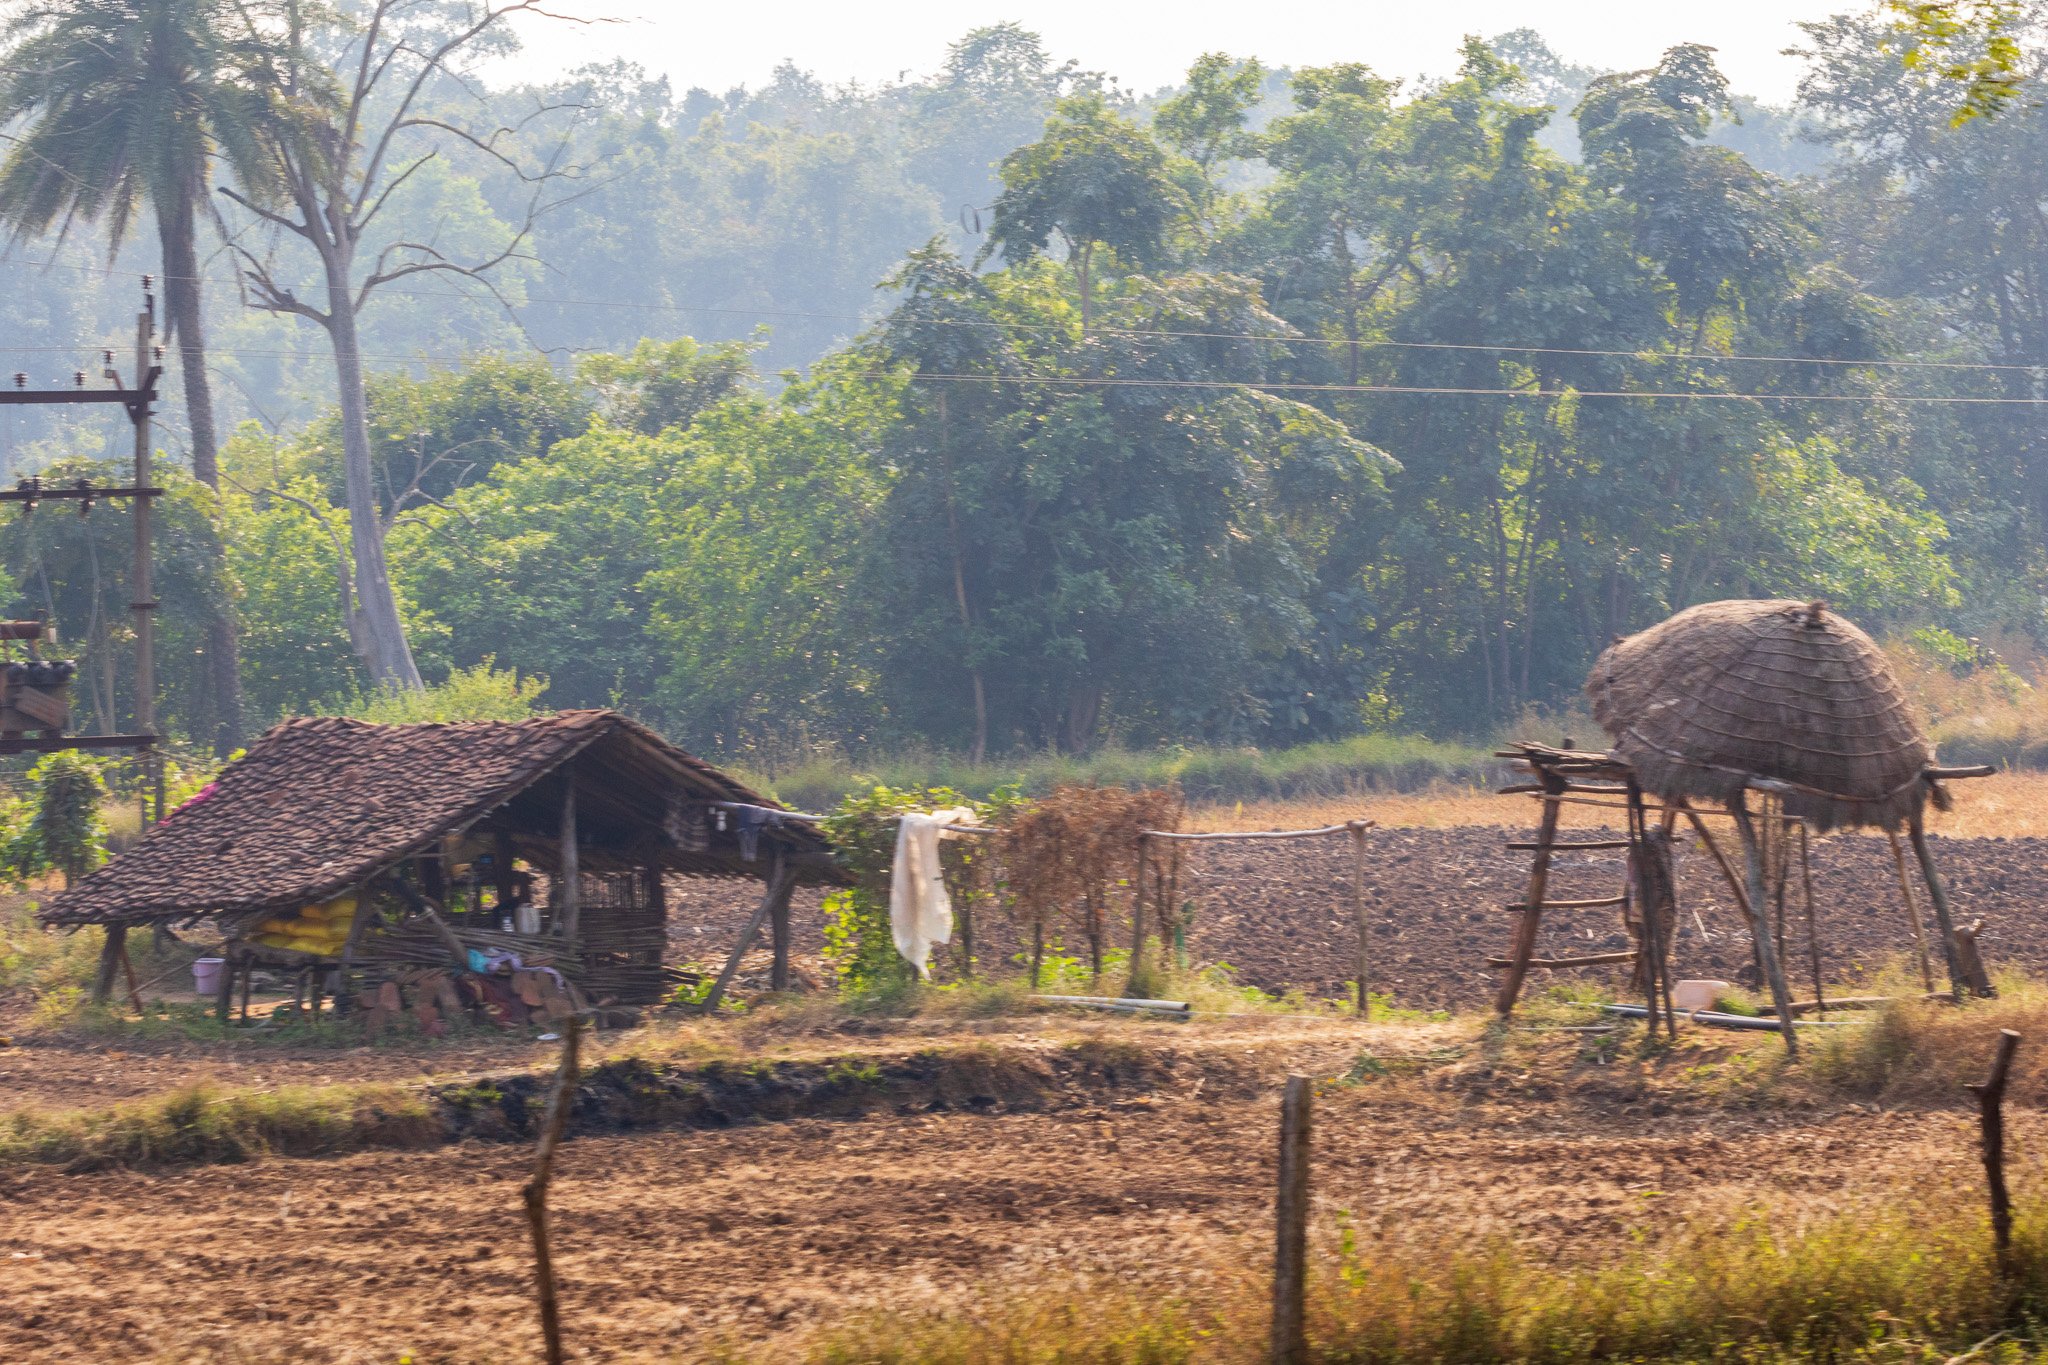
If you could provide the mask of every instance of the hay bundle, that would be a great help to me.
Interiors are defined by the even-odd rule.
[[[1178,791],[1066,785],[1003,816],[996,848],[1004,869],[1013,917],[1033,942],[1033,985],[1038,985],[1039,963],[1047,936],[1074,932],[1088,944],[1092,969],[1099,976],[1112,925],[1126,914],[1139,876],[1140,833],[1178,830],[1185,807]]]
[[[1612,646],[1600,656],[1585,686],[1596,718],[1614,741],[1613,754],[1631,766],[1644,790],[1660,796],[1726,803],[1751,784],[1780,797],[1785,813],[1803,818],[1819,830],[1862,825],[1896,828],[1930,795],[1946,800],[1925,775],[1934,751],[1884,656],[1868,635],[1818,602],[1735,600],[1698,605]]]

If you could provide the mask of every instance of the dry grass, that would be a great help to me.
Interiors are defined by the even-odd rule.
[[[1819,1038],[1807,1070],[1818,1084],[1890,1107],[1905,1105],[1950,1105],[1963,1102],[1962,1082],[1981,1079],[1990,1063],[1999,1029],[2013,1029],[2035,1045],[2022,1047],[2015,1058],[2008,1091],[2009,1102],[2028,1107],[2048,1107],[2048,1051],[2037,1042],[2048,1038],[2048,986],[2017,972],[1998,976],[1999,997],[1958,1007],[1946,1002],[1915,999],[1914,983],[1900,973],[1875,988],[1897,998],[1866,1026],[1826,1033]]]
[[[1917,1218],[1894,1208],[1859,1208],[1821,1217],[1777,1217],[1735,1208],[1722,1220],[1648,1238],[1596,1265],[1572,1265],[1504,1243],[1410,1243],[1354,1224],[1348,1216],[1323,1232],[1311,1282],[1308,1359],[1319,1365],[1356,1362],[1545,1362],[1549,1365],[1676,1361],[1746,1362],[2008,1360],[2035,1358],[2004,1341],[2038,1319],[2048,1282],[2038,1202],[2021,1209],[2013,1272],[2004,1286],[1993,1268],[1987,1228],[1972,1191],[1945,1190],[1947,1213]],[[926,1317],[905,1313],[825,1332],[794,1357],[816,1365],[962,1365],[972,1362],[1254,1365],[1267,1359],[1267,1289],[1258,1268],[1222,1267],[1199,1295],[1142,1298],[1113,1286],[1050,1286],[1037,1298],[960,1305]]]
[[[1527,797],[1495,795],[1489,788],[1442,785],[1415,793],[1191,806],[1186,827],[1198,831],[1312,828],[1366,817],[1386,826],[1437,828],[1464,826],[1531,827],[1536,819],[1536,804]],[[1952,784],[1957,808],[1949,813],[1931,812],[1930,830],[1949,837],[2048,837],[2048,772],[2018,771]],[[1623,812],[1575,805],[1565,807],[1565,827],[1620,825]]]

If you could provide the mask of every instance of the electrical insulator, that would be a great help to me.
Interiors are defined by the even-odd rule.
[[[16,389],[26,389],[27,377],[25,373],[21,372],[17,372],[12,376]]]
[[[76,388],[83,389],[86,383],[86,377],[83,370],[78,370],[74,372],[74,384]]]

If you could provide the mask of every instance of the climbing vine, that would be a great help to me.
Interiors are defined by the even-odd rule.
[[[48,865],[61,873],[69,887],[99,864],[105,858],[105,828],[98,808],[107,791],[97,764],[75,751],[60,751],[47,755],[31,770],[30,777],[36,788],[35,830]]]
[[[992,819],[1017,801],[1013,791],[1000,791],[987,800],[975,800],[947,787],[893,789],[878,787],[845,799],[821,826],[853,884],[829,894],[825,901],[825,954],[843,991],[857,995],[882,995],[907,988],[915,979],[914,969],[897,954],[890,929],[889,893],[900,814],[957,806],[975,810],[977,824]],[[940,860],[957,910],[971,915],[974,903],[992,894],[989,861],[976,840],[943,840]]]

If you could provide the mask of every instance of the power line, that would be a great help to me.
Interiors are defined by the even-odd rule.
[[[1628,399],[1658,401],[1722,400],[1883,404],[1890,403],[1966,405],[2048,405],[2048,397],[1998,397],[1874,394],[1786,394],[1724,391],[1598,390],[1360,384],[1063,376],[1017,376],[877,371],[866,374],[870,378],[901,378],[918,381],[996,384],[1029,384],[1086,387],[1133,387],[1179,389],[1225,389],[1241,391],[1500,397],[1531,399]]]
[[[1302,346],[1356,347],[1362,350],[1398,350],[1472,352],[1713,363],[1776,364],[1852,368],[2031,374],[2048,369],[2048,365],[1906,359],[1869,359],[1665,351],[1647,349],[1568,347],[1489,342],[1444,342],[1333,338],[1277,333],[1241,333],[1168,329],[1096,328],[1096,335],[1165,339],[1206,339]],[[876,320],[868,315],[811,310],[662,303],[640,300],[604,300],[529,294],[520,305],[595,308],[618,311],[812,320],[869,324]],[[987,330],[1044,333],[1066,330],[1055,325],[994,320],[930,319],[921,325]],[[396,297],[477,300],[477,295],[465,291],[390,288],[386,292]],[[51,261],[23,264],[113,275],[115,268]],[[240,277],[190,276],[200,283],[240,285]]]

